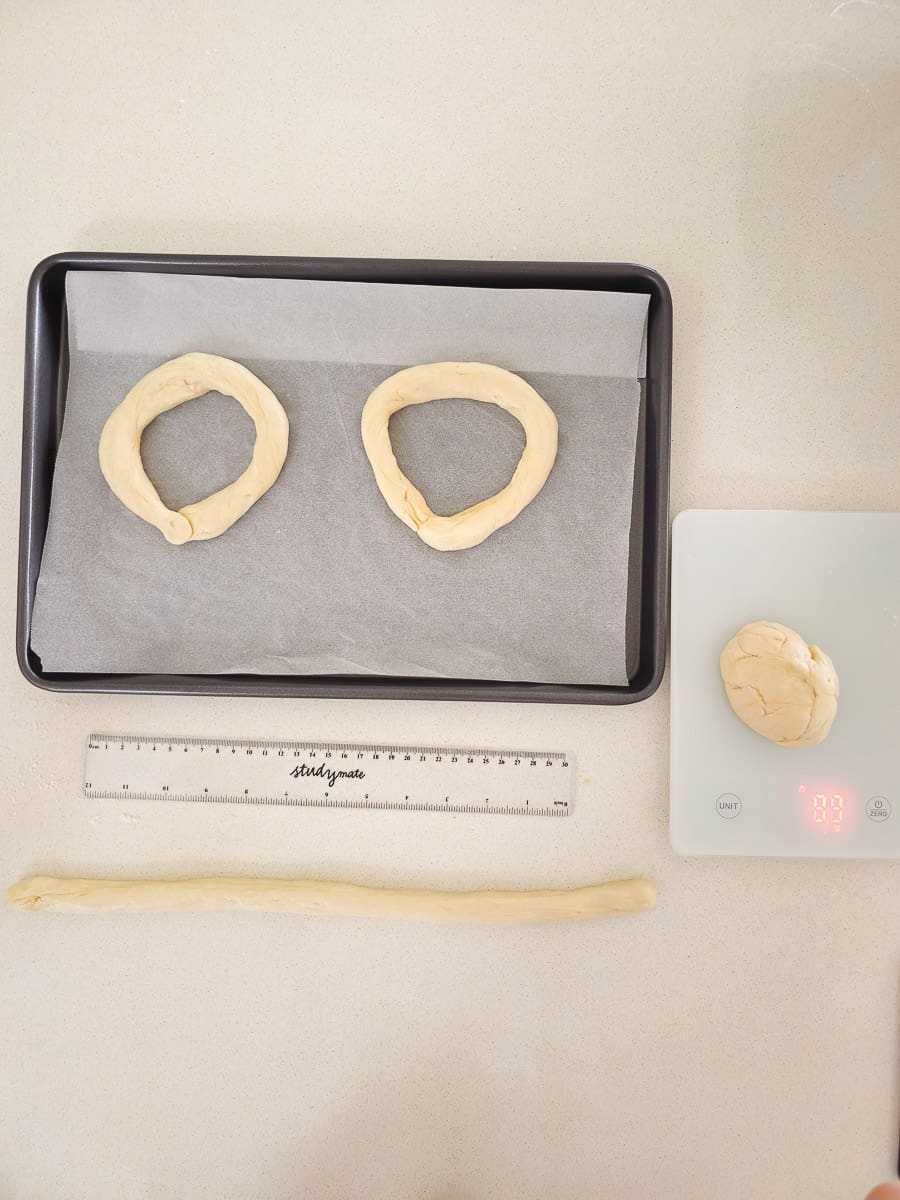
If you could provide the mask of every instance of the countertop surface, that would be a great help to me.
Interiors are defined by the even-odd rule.
[[[675,309],[673,512],[690,506],[894,510],[900,506],[900,217],[900,5],[894,0],[589,3],[202,3],[36,5],[16,0],[0,8],[0,372],[0,533],[3,557],[0,758],[0,855],[4,883],[33,871],[118,876],[242,872],[442,887],[571,885],[641,873],[658,881],[660,908],[634,918],[520,929],[215,915],[78,919],[0,912],[0,1196],[24,1200],[405,1198],[854,1200],[896,1168],[899,1093],[900,865],[889,863],[679,859],[667,837],[668,683],[648,703],[624,708],[58,696],[35,691],[18,676],[13,649],[25,288],[35,262],[58,249],[643,261],[669,280]],[[576,754],[580,777],[575,815],[566,822],[89,802],[79,794],[85,735],[102,727],[123,731],[556,746]]]

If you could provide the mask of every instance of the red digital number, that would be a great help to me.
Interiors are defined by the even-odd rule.
[[[829,796],[824,793],[817,793],[814,798],[813,810],[815,824],[828,827],[836,833],[841,831],[844,817],[844,797],[840,794],[834,793]]]

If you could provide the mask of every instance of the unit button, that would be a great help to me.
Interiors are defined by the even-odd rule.
[[[742,803],[740,799],[736,794],[730,793],[719,795],[715,803],[717,813],[722,819],[730,820],[738,817],[742,809]]]
[[[892,813],[892,806],[890,800],[882,796],[875,796],[868,801],[866,805],[866,813],[869,819],[875,822],[883,822],[890,818]]]

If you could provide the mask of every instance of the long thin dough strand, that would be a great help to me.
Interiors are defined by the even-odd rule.
[[[326,881],[232,877],[214,877],[178,880],[117,880],[33,876],[11,886],[6,893],[9,906],[29,911],[87,914],[192,911],[245,911],[305,914],[367,916],[427,921],[519,924],[563,921],[635,912],[655,907],[656,886],[646,879],[633,879],[566,890],[460,892],[381,888]]]

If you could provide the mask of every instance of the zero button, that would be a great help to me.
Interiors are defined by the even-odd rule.
[[[892,814],[892,806],[890,800],[882,796],[877,796],[871,798],[866,805],[866,814],[869,819],[878,823],[883,822],[890,818]]]

